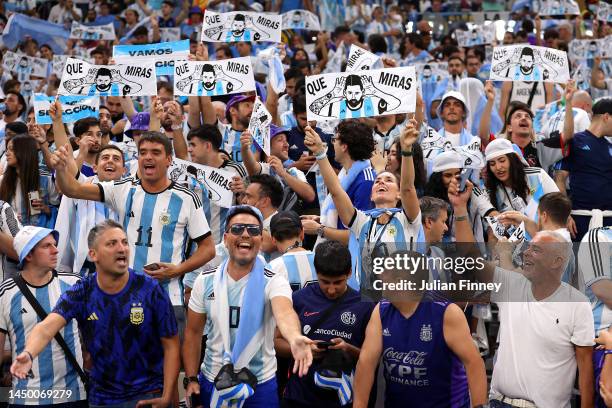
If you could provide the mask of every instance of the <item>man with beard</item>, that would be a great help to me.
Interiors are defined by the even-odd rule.
[[[100,129],[100,125],[98,120],[94,118],[85,118],[76,122],[73,129],[74,134],[78,141],[79,148],[77,152],[74,152],[74,156],[77,162],[77,167],[84,176],[91,177],[95,175],[94,166],[96,155],[100,152],[100,148],[102,144],[103,133]],[[63,145],[57,139],[56,134],[56,144],[58,147]]]
[[[437,115],[442,119],[443,125],[438,132],[445,142],[450,142],[452,146],[456,147],[470,145],[475,142],[480,144],[479,138],[471,134],[465,127],[465,122],[469,113],[465,99],[461,93],[456,91],[450,91],[444,95],[437,110]]]
[[[529,81],[533,80],[538,81],[542,79],[542,75],[541,68],[535,65],[535,58],[533,50],[529,47],[524,47],[521,52],[519,63],[518,67],[515,67],[514,74],[514,80],[525,80]]]
[[[374,116],[378,114],[383,114],[398,107],[402,102],[394,96],[387,94],[374,86],[371,77],[367,75],[357,75],[351,74],[346,77],[338,79],[333,90],[329,93],[315,101],[311,105],[310,109],[317,115],[332,117],[342,119],[357,118],[367,116]]]
[[[258,41],[260,38],[260,33],[254,32],[250,29],[246,28],[246,16],[242,14],[236,14],[232,22],[231,27],[231,31],[227,32],[226,37],[226,42],[247,41]]]
[[[454,91],[460,91],[460,80],[464,77],[465,69],[464,61],[461,57],[455,56],[451,56],[448,61],[448,70],[449,76],[439,81],[439,82],[431,98],[430,112],[431,118],[429,125],[435,128],[439,128],[441,124],[439,116],[438,108],[441,103],[443,97],[447,92]]]
[[[111,96],[109,95],[118,96],[128,94],[132,89],[130,85],[126,83],[121,83],[113,82],[113,73],[107,68],[99,68],[94,79],[94,83],[90,87],[88,94],[90,96],[98,94],[101,96]],[[119,85],[123,85],[121,89]]]
[[[103,138],[102,143],[104,145],[109,144],[111,140],[111,130],[113,125],[111,113],[107,106],[101,105],[99,109],[99,123],[100,129],[103,134]]]
[[[240,136],[248,127],[253,108],[255,95],[238,95],[233,97],[227,102],[225,113],[226,118],[229,124],[224,124],[217,121],[218,128],[222,135],[222,140],[221,149],[229,153],[231,159],[237,162],[242,163]],[[253,144],[251,149],[256,155],[258,160],[259,154],[255,143]]]

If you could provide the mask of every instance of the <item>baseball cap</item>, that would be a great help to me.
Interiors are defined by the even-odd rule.
[[[513,153],[517,155],[521,161],[525,166],[529,166],[528,162],[524,158],[519,146],[510,142],[508,139],[499,138],[490,142],[487,146],[485,150],[485,159],[487,162],[505,154]]]
[[[598,100],[593,104],[592,109],[593,115],[602,115],[607,113],[608,114],[612,115],[612,98],[602,98]]]
[[[300,217],[296,212],[292,211],[280,211],[272,217],[270,223],[270,232],[273,237],[280,231],[285,231],[290,230],[287,232],[299,231],[303,228]]]
[[[25,258],[38,243],[49,235],[52,234],[57,242],[59,238],[59,234],[57,231],[45,228],[33,226],[25,226],[17,233],[13,240],[13,246],[19,257],[19,263],[18,265],[21,269]]]
[[[270,139],[272,139],[278,135],[283,133],[287,133],[289,130],[289,129],[279,126],[272,124],[270,124]]]
[[[441,117],[441,114],[443,106],[445,102],[448,98],[453,98],[459,100],[463,105],[466,117],[469,116],[469,110],[467,106],[467,104],[464,97],[462,93],[457,91],[447,91],[443,96],[440,103],[437,108],[437,113],[438,117]]]
[[[450,169],[460,169],[464,167],[465,158],[457,152],[453,150],[441,153],[434,158],[432,172],[441,172]]]
[[[150,112],[138,112],[132,119],[129,123],[128,128],[124,132],[127,136],[132,137],[132,131],[135,130],[145,131],[149,130]]]
[[[231,207],[230,207],[227,213],[226,218],[226,226],[228,225],[232,217],[239,214],[250,214],[256,217],[259,221],[260,226],[263,227],[263,216],[259,209],[255,207],[248,205],[236,205]]]
[[[234,96],[228,101],[226,105],[225,116],[229,123],[230,121],[231,123],[231,118],[229,114],[230,108],[242,102],[247,101],[254,101],[255,99],[255,95],[238,95]]]

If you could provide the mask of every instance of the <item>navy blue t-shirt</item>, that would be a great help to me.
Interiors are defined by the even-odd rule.
[[[319,324],[312,330],[307,330],[310,326],[317,323],[321,314],[335,302],[327,298],[321,290],[319,284],[313,284],[293,293],[293,306],[299,318],[305,334],[309,339],[328,341],[334,338],[341,338],[348,343],[360,349],[365,338],[365,331],[375,304],[371,302],[362,301],[360,293],[350,288],[341,300],[341,305],[327,318]],[[284,395],[285,399],[307,405],[322,407],[340,407],[339,400],[337,392],[321,388],[315,385],[313,376],[319,363],[315,359],[306,377],[300,378],[291,373]]]
[[[166,292],[157,282],[148,276],[138,275],[130,270],[129,281],[120,293],[112,295],[104,293],[97,285],[97,273],[81,280],[61,296],[53,311],[59,314],[69,321],[73,318],[77,320],[87,350],[92,355],[93,367],[90,376],[89,402],[98,405],[115,404],[132,400],[148,392],[163,389],[163,349],[160,337],[172,337],[178,333],[177,324],[171,303]]]
[[[575,134],[570,143],[570,155],[563,160],[562,169],[570,171],[570,186],[573,209],[589,209],[612,210],[612,144],[604,137],[595,137],[590,131],[586,130]]]

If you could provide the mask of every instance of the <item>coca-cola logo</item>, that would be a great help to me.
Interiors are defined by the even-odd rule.
[[[428,353],[426,352],[421,352],[412,350],[407,352],[396,351],[391,347],[384,351],[383,357],[388,360],[392,360],[411,365],[416,366],[420,366],[425,364],[425,359]]]

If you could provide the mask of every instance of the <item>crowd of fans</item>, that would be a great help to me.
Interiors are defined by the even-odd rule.
[[[605,48],[612,35],[612,4],[579,0],[580,15],[543,16],[537,13],[539,1],[282,0],[162,0],[13,0],[0,2],[2,67],[0,71],[0,336],[3,372],[0,405],[78,407],[187,406],[224,407],[612,407],[612,58],[608,51],[578,59],[571,50],[574,41],[592,39]],[[160,43],[171,28],[178,28],[179,38],[189,40],[190,61],[210,61],[250,56],[257,91],[221,96],[174,96],[174,76],[158,75],[156,97],[101,96],[97,115],[68,123],[59,99],[50,103],[50,124],[39,124],[33,95],[57,96],[61,79],[52,68],[57,56],[69,56],[100,65],[114,65],[113,45]],[[418,85],[414,113],[308,122],[307,77],[345,71],[352,44],[379,56],[381,68],[415,66]],[[282,44],[249,41],[205,43],[200,40],[206,10],[224,13],[239,11],[276,14],[305,9],[318,16],[322,31],[282,30]],[[566,82],[489,80],[493,47],[518,44],[568,51],[572,79]],[[500,286],[467,300],[434,288],[391,291],[394,285],[459,282],[462,277]],[[256,99],[261,100],[272,117],[267,155],[248,129]],[[199,167],[230,173],[231,207],[220,205],[206,181],[197,175]],[[69,30],[75,21],[86,26],[114,25],[116,40],[73,39],[52,34]],[[456,32],[493,23],[497,37],[492,43],[460,48]],[[411,271],[389,266],[381,276],[385,289],[375,287],[374,260],[399,255],[422,262]],[[47,76],[35,76],[25,67],[7,67],[8,52],[48,61]],[[451,255],[481,260],[481,268],[436,267]],[[281,60],[283,91],[279,92],[269,56],[273,50]],[[188,162],[187,170],[174,175],[176,160]]]

